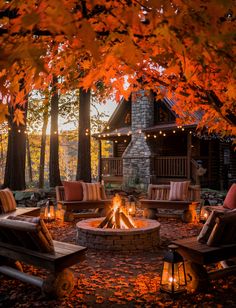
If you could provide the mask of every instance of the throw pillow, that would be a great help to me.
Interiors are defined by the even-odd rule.
[[[16,208],[16,202],[13,195],[12,191],[10,189],[6,188],[7,189],[0,190],[0,202],[1,210],[3,213],[7,213],[15,210]]]
[[[63,181],[63,183],[65,194],[65,201],[79,201],[83,200],[83,191],[82,182],[80,181]]]
[[[27,215],[23,215],[19,216],[9,216],[6,218],[10,220],[14,220],[31,223],[35,224],[37,228],[37,232],[36,233],[32,233],[31,236],[34,240],[34,241],[33,245],[37,247],[40,251],[45,252],[53,252],[54,250],[53,240],[51,235],[46,225],[43,220],[38,217],[26,216]],[[30,245],[29,241],[26,245]]]
[[[227,194],[223,204],[223,207],[229,209],[235,209],[236,207],[236,183],[234,183],[230,188]]]
[[[3,210],[2,203],[1,202],[1,198],[0,201],[0,214],[4,213]]]
[[[100,183],[86,183],[82,182],[83,190],[83,201],[97,201],[101,200],[101,196],[100,185],[101,187]]]
[[[197,240],[202,243],[207,243],[209,236],[210,236],[213,229],[215,225],[216,219],[218,217],[224,214],[222,213],[224,212],[212,211],[204,225],[199,235],[198,234]]]
[[[207,242],[208,247],[209,246],[214,246],[231,244],[235,244],[236,242],[236,212],[232,211],[231,213],[225,213],[221,216],[216,218],[216,223],[211,233]]]
[[[190,181],[185,181],[183,182],[170,182],[170,189],[169,200],[176,201],[186,201],[187,199],[188,194],[188,190],[190,183]]]

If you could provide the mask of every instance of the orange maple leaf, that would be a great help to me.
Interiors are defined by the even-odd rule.
[[[6,117],[9,113],[8,112],[8,106],[6,104],[0,103],[0,123],[4,123],[2,122],[6,121]]]
[[[18,108],[17,108],[14,113],[14,117],[13,122],[16,122],[17,125],[21,125],[19,124],[25,125],[24,114],[25,112],[21,110]]]

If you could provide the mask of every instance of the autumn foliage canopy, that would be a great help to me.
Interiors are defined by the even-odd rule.
[[[192,115],[194,111],[203,110],[203,116],[198,127],[205,127],[211,132],[217,132],[223,135],[236,135],[235,49],[235,24],[236,8],[233,0],[171,0],[60,0],[14,0],[8,1],[0,0],[0,121],[4,120],[8,112],[7,103],[15,106],[15,121],[21,122],[23,118],[21,111],[18,107],[25,102],[28,93],[35,89],[47,89],[55,75],[59,77],[58,86],[62,92],[81,87],[92,90],[104,97],[114,92],[118,101],[121,96],[128,98],[131,92],[141,88],[154,91],[160,98],[167,95],[176,100],[175,110],[180,116],[179,122],[189,123],[193,121]]]

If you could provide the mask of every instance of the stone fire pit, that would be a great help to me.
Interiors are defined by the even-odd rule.
[[[118,251],[130,252],[131,251],[143,251],[153,249],[158,247],[160,239],[160,223],[156,221],[142,218],[132,218],[137,228],[127,229],[108,229],[96,228],[104,218],[94,218],[90,219],[83,220],[77,223],[77,244],[90,248],[103,250]]]

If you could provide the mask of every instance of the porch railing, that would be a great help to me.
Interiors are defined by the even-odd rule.
[[[198,165],[195,160],[188,161],[187,156],[159,156],[153,158],[152,174],[161,177],[179,177],[186,178],[190,177],[194,182],[197,182],[196,173]],[[102,158],[100,162],[101,164],[101,176],[123,176],[123,159],[120,157],[112,157],[110,158]],[[190,168],[190,170],[187,169]]]
[[[101,161],[101,171],[102,175],[120,176],[124,175],[123,174],[123,161],[121,157],[114,157],[110,158],[102,158]]]
[[[153,171],[155,175],[158,175],[158,177],[186,177],[188,176],[187,167],[188,169],[187,162],[187,156],[159,156],[154,158],[154,169]]]

